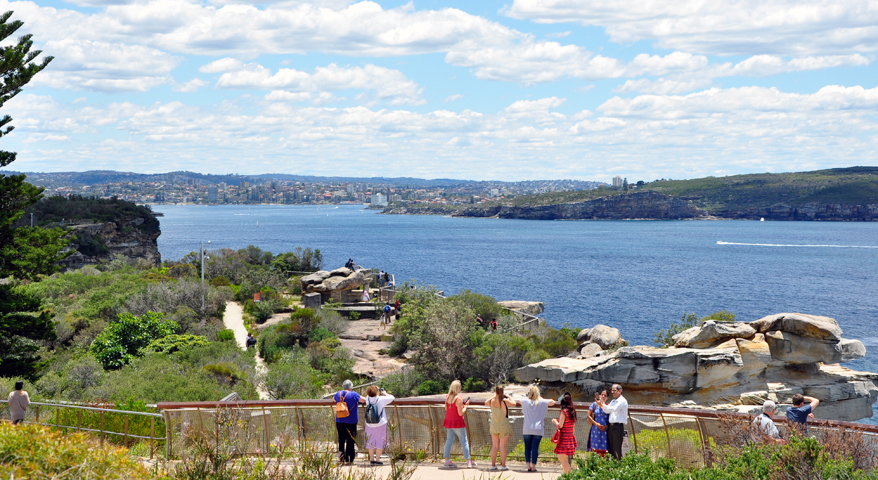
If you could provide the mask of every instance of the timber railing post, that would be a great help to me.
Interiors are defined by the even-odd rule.
[[[633,420],[629,414],[628,420],[629,420],[630,431],[629,436],[629,444],[633,442],[635,454],[639,453],[638,448],[636,436],[634,429]]]
[[[124,419],[124,439],[125,437],[124,443],[125,447],[129,447],[129,416],[126,412]]]
[[[100,445],[103,446],[104,442],[105,433],[104,430],[104,413],[102,410],[100,413]]]
[[[666,436],[668,448],[667,453],[668,451],[668,457],[671,457],[672,454],[671,449],[671,444],[667,425],[663,414],[660,414],[660,415]]]
[[[41,406],[37,405],[35,407],[35,423],[38,424],[40,423],[40,407]]]
[[[150,417],[150,459],[153,459],[155,443],[155,417]]]

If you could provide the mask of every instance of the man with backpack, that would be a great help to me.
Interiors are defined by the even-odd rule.
[[[391,318],[392,308],[389,304],[389,302],[386,302],[384,307],[383,308],[383,315],[382,319],[384,325],[389,325],[391,322]]]
[[[353,391],[353,384],[351,380],[345,380],[342,385],[343,389],[337,392],[333,397],[336,404],[336,423],[338,438],[340,462],[348,465],[352,464],[356,456],[355,447],[355,442],[357,433],[358,415],[358,405],[365,403],[364,399],[357,393]]]

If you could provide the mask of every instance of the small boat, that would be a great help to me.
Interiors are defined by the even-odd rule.
[[[761,216],[760,221],[763,222],[765,221],[764,217],[762,217]]]

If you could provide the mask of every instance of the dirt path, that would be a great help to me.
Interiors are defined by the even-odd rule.
[[[236,342],[242,350],[247,350],[246,344],[247,332],[243,319],[243,310],[240,304],[236,302],[227,302],[223,320],[224,326],[234,332]],[[262,359],[257,353],[255,356],[257,373],[262,376],[268,371]],[[257,391],[260,399],[267,400],[271,398],[264,386],[261,382],[257,387]]]

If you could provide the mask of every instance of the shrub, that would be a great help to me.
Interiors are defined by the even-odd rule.
[[[184,349],[205,345],[209,343],[205,337],[196,335],[186,334],[172,334],[153,341],[144,349],[149,352],[172,353]]]
[[[322,392],[323,383],[318,373],[310,366],[307,356],[299,348],[286,352],[270,366],[265,378],[265,386],[271,397],[276,399],[293,398],[311,398],[318,397]]]
[[[669,347],[676,344],[672,337],[690,328],[700,326],[707,320],[713,320],[725,322],[734,322],[736,317],[735,315],[725,310],[723,310],[698,319],[694,313],[684,314],[681,318],[681,323],[672,323],[670,327],[666,330],[660,330],[654,334],[655,339],[654,342],[657,346],[664,347]]]
[[[322,327],[318,327],[313,330],[309,333],[307,337],[310,342],[320,342],[326,339],[337,338],[335,334],[326,329]]]
[[[225,277],[223,276],[219,276],[212,278],[210,281],[210,285],[217,287],[222,286],[231,286],[231,282]]]
[[[148,479],[153,477],[136,459],[128,455],[127,450],[109,445],[101,446],[96,439],[86,434],[61,432],[30,424],[15,426],[5,422],[0,422],[0,478],[57,478],[72,479],[103,478]]]
[[[419,396],[428,395],[447,393],[451,381],[443,380],[426,380],[417,387],[417,392]]]
[[[230,329],[223,329],[217,332],[217,337],[219,341],[235,341],[235,336],[234,331]]]
[[[462,386],[462,390],[466,392],[482,392],[486,391],[487,387],[485,382],[481,379],[472,377],[468,377],[463,383]]]
[[[412,368],[405,368],[395,373],[389,374],[380,380],[379,385],[398,397],[404,397],[413,395],[417,395],[417,387],[425,380],[423,375]]]
[[[89,350],[105,369],[119,369],[140,354],[140,350],[154,340],[162,338],[173,333],[179,327],[175,322],[165,320],[162,314],[152,312],[148,312],[139,317],[127,313],[119,315],[116,321],[107,326],[95,339]]]
[[[464,290],[449,298],[466,306],[476,313],[481,315],[485,322],[490,322],[495,319],[499,319],[504,312],[503,308],[498,304],[496,300],[492,297],[473,292],[469,290]],[[474,320],[475,316],[471,319]]]

